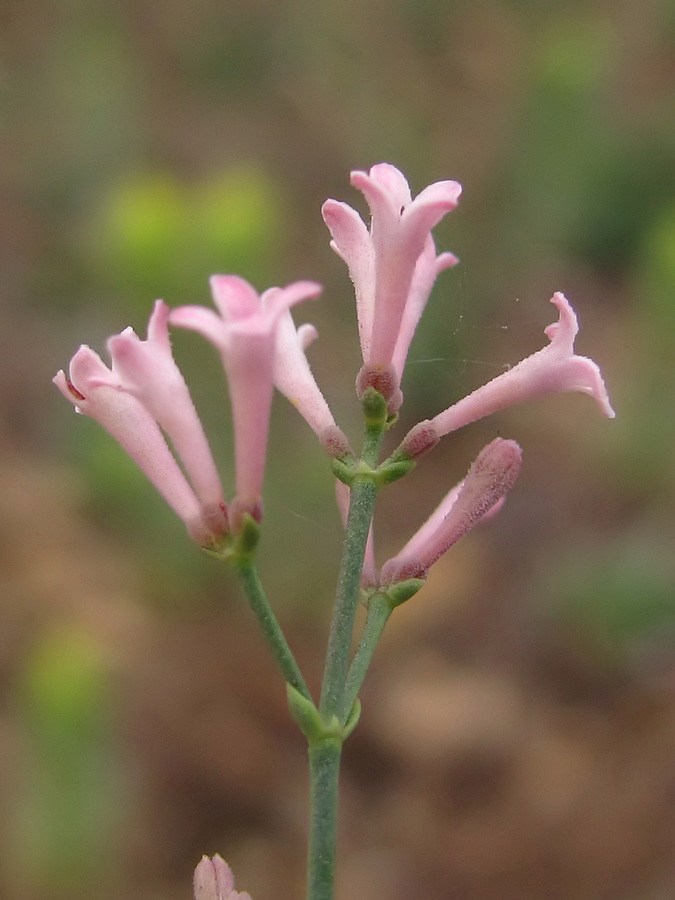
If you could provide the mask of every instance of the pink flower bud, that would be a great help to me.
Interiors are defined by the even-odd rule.
[[[195,869],[193,882],[194,892],[194,900],[252,900],[248,892],[239,892],[235,890],[234,876],[231,869],[218,854],[211,858],[204,855]]]
[[[428,570],[448,549],[497,507],[515,483],[521,467],[522,451],[515,441],[496,438],[481,451],[462,483],[448,493],[438,508],[398,554],[383,565],[379,582],[384,585],[412,578],[425,577]]]

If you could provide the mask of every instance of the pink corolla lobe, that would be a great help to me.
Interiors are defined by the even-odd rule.
[[[348,440],[336,424],[331,411],[311,371],[306,355],[306,350],[319,336],[314,326],[306,323],[296,328],[290,310],[286,310],[279,319],[275,352],[273,376],[275,386],[299,412],[318,437],[325,450],[333,457],[340,458],[352,453]]]
[[[172,454],[156,418],[140,397],[126,388],[123,378],[117,374],[114,361],[112,370],[108,368],[97,354],[84,344],[71,359],[68,377],[61,369],[53,379],[60,392],[75,406],[76,411],[91,417],[107,430],[144,473],[169,505],[184,523],[193,539],[201,545],[208,546],[218,541],[227,531],[227,515],[219,483],[210,486],[213,492],[206,503],[201,501],[194,486],[190,484]],[[183,459],[187,472],[194,468],[196,457],[188,455],[188,459]]]
[[[380,576],[380,585],[391,584],[411,578],[424,578],[432,565],[452,546],[482,520],[496,513],[517,479],[522,464],[522,450],[515,441],[496,438],[481,451],[469,470],[465,479],[445,496],[438,507],[398,554],[383,565]]]
[[[510,406],[543,394],[555,392],[582,392],[592,396],[603,414],[611,419],[615,416],[598,366],[590,358],[574,355],[574,339],[578,332],[578,323],[575,313],[563,293],[555,292],[550,301],[559,310],[559,319],[545,329],[549,344],[434,417],[429,423],[441,437],[479,419]]]
[[[193,878],[194,900],[252,900],[249,893],[236,891],[234,877],[231,869],[221,856],[217,854],[211,858],[204,855],[195,869]]]
[[[234,430],[236,495],[234,506],[238,513],[237,520],[245,511],[258,519],[261,514],[261,497],[265,465],[271,405],[275,378],[277,341],[280,322],[291,307],[304,300],[317,297],[322,289],[318,283],[300,280],[283,288],[274,287],[259,295],[247,281],[235,275],[214,275],[210,281],[213,298],[218,313],[200,306],[184,306],[173,310],[170,315],[170,323],[196,331],[216,346],[220,353],[227,377],[232,409]]]
[[[396,411],[402,399],[399,387],[410,343],[436,278],[441,271],[456,264],[458,259],[451,253],[436,254],[431,232],[445,214],[456,207],[462,188],[456,181],[441,181],[427,187],[413,199],[406,178],[392,165],[383,162],[368,170],[351,172],[351,184],[362,192],[369,206],[371,221],[369,230],[355,210],[344,203],[329,199],[322,206],[322,215],[332,237],[331,246],[346,263],[355,289],[359,331],[364,367],[357,382],[358,390],[375,385],[378,378],[385,386],[391,412]]]

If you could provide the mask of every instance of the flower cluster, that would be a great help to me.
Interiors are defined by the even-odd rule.
[[[234,275],[212,276],[211,289],[217,312],[196,305],[171,309],[158,300],[149,321],[147,340],[140,340],[130,327],[107,341],[112,364],[109,369],[95,352],[83,345],[71,360],[69,376],[60,371],[53,381],[78,410],[99,422],[130,455],[185,524],[192,538],[205,547],[217,546],[228,533],[238,533],[246,514],[260,521],[270,410],[275,386],[298,409],[329,454],[338,459],[351,457],[351,450],[310,370],[305,351],[317,335],[312,325],[295,326],[290,309],[298,303],[319,296],[321,285],[303,280],[259,295],[249,283]],[[413,199],[403,174],[390,164],[380,164],[351,174],[351,183],[363,193],[370,211],[369,227],[352,207],[332,199],[325,202],[321,211],[332,238],[331,245],[346,263],[354,286],[363,365],[357,377],[358,396],[373,388],[383,396],[392,415],[402,404],[401,382],[411,341],[438,274],[458,262],[453,253],[437,253],[431,231],[445,214],[457,207],[462,187],[452,180],[432,184]],[[561,292],[551,298],[560,318],[545,329],[549,344],[434,417],[415,426],[403,440],[394,458],[414,461],[444,436],[488,414],[547,392],[578,391],[592,395],[604,416],[614,416],[598,366],[592,360],[575,354],[573,345],[578,329],[576,315]],[[406,578],[425,576],[430,566],[469,529],[498,510],[521,469],[521,451],[516,442],[497,439],[481,451],[462,483],[451,490],[413,538],[377,572],[370,536],[363,576],[365,584],[385,586]],[[197,331],[217,348],[228,380],[233,419],[235,458],[235,496],[227,505],[214,460],[187,387],[171,353],[168,324]],[[349,488],[338,486],[338,505],[346,511]]]
[[[400,385],[409,346],[438,274],[458,261],[452,253],[436,254],[431,229],[458,203],[461,187],[454,181],[435,182],[413,199],[404,175],[389,164],[378,164],[366,172],[353,171],[350,182],[364,194],[371,212],[370,229],[350,206],[330,199],[323,205],[323,216],[333,238],[332,247],[346,262],[355,290],[363,366],[357,380],[357,392],[374,385],[388,400],[390,412],[396,411],[402,400]],[[573,342],[578,330],[577,318],[565,296],[557,291],[550,300],[559,311],[559,319],[544,330],[551,343],[429,420],[417,424],[406,436],[393,458],[414,460],[433,447],[445,435],[494,412],[544,393],[578,391],[592,395],[604,416],[615,417],[598,367],[592,360],[574,354]],[[515,442],[497,438],[480,452],[463,482],[451,489],[436,509],[400,552],[378,571],[374,557],[372,530],[368,541],[362,579],[365,586],[386,586],[405,579],[425,577],[430,566],[466,532],[498,511],[519,473],[522,452]],[[344,521],[350,494],[345,485],[338,485],[336,498]]]
[[[296,282],[284,288],[271,288],[260,297],[249,283],[235,276],[221,275],[211,278],[213,298],[219,313],[193,305],[172,310],[162,301],[157,301],[149,321],[147,341],[140,340],[130,327],[107,341],[112,364],[111,369],[87,346],[80,347],[70,364],[68,377],[61,369],[53,382],[78,411],[96,420],[118,441],[185,524],[191,537],[203,547],[216,546],[230,530],[237,532],[245,512],[260,520],[262,513],[262,493],[271,403],[274,385],[296,405],[332,455],[348,453],[348,442],[337,426],[306,361],[304,350],[314,331],[308,325],[296,331],[289,309],[298,302],[318,296],[322,288],[314,282]],[[168,323],[198,331],[218,348],[227,375],[234,423],[236,496],[229,506],[225,503],[217,469],[184,378],[172,357]]]

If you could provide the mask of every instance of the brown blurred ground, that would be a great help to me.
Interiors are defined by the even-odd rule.
[[[202,852],[222,852],[254,899],[302,897],[306,822],[304,749],[287,716],[283,688],[230,575],[189,547],[168,512],[104,437],[72,414],[48,383],[81,340],[96,346],[129,323],[142,330],[152,299],[204,301],[211,271],[239,270],[260,285],[311,276],[327,283],[326,296],[306,313],[322,334],[312,361],[341,422],[352,428],[358,417],[351,389],[357,358],[348,279],[330,254],[318,210],[326,195],[359,204],[348,184],[348,169],[386,159],[401,165],[417,191],[432,179],[457,178],[466,187],[462,206],[439,232],[439,245],[459,253],[464,265],[441,281],[411,357],[403,425],[432,413],[542,344],[551,291],[566,290],[582,320],[578,350],[600,362],[619,418],[609,424],[583,396],[557,397],[476,425],[443,444],[416,473],[383,496],[377,537],[382,558],[396,549],[496,431],[523,443],[526,463],[521,481],[498,520],[455,548],[414,601],[397,611],[363,693],[364,717],[346,749],[341,816],[339,899],[654,900],[675,896],[675,611],[673,557],[673,274],[675,270],[675,206],[666,176],[672,172],[672,13],[667,4],[345,3],[132,4],[9,2],[0,11],[2,105],[6,126],[0,163],[1,356],[0,845],[0,896],[16,900],[187,898],[192,868]],[[279,403],[274,422],[262,563],[274,602],[313,687],[318,683],[340,535],[329,472],[304,425]],[[218,368],[193,343],[177,342],[221,459],[230,459]]]

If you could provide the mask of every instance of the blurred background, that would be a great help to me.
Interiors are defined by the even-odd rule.
[[[248,0],[176,2],[4,0],[0,9],[0,254],[1,266],[0,497],[0,896],[13,900],[177,900],[190,896],[191,871],[202,853],[222,852],[255,900],[303,897],[306,810],[304,746],[286,711],[284,689],[230,572],[188,543],[181,525],[114,443],[91,421],[77,417],[49,382],[82,341],[103,352],[106,337],[130,325],[143,334],[153,299],[209,303],[207,277],[213,272],[240,272],[260,288],[308,277],[326,284],[324,297],[299,312],[320,329],[311,362],[341,425],[358,441],[359,410],[352,391],[358,356],[351,286],[319,216],[329,195],[366,211],[347,174],[384,159],[402,168],[416,193],[432,181],[453,177],[465,186],[460,207],[436,230],[437,245],[458,253],[463,265],[441,276],[411,352],[402,427],[435,413],[544,344],[552,291],[565,290],[581,320],[577,351],[599,362],[618,415],[611,423],[582,395],[558,395],[501,414],[447,438],[412,475],[383,494],[376,531],[381,561],[395,552],[495,434],[518,439],[525,451],[524,473],[499,518],[459,544],[436,568],[423,592],[395,614],[363,693],[364,719],[345,750],[338,900],[541,900],[658,900],[675,896],[675,568],[673,538],[675,196],[672,191],[675,8],[666,0],[483,2],[428,0]],[[319,682],[341,534],[328,464],[305,423],[281,398],[274,408],[261,565],[273,602],[313,687]],[[180,333],[174,344],[232,493],[231,447],[226,391],[217,358],[192,335]]]

